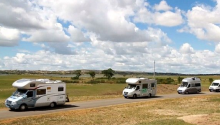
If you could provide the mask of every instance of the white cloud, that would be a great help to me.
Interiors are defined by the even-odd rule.
[[[0,46],[13,46],[17,45],[20,39],[20,34],[18,30],[14,29],[7,28],[3,27],[0,26]]]
[[[220,53],[220,43],[218,44],[217,44],[215,48],[215,52]]]
[[[157,11],[153,12],[149,10],[145,7],[144,7],[140,9],[135,16],[134,19],[135,22],[139,22],[143,23],[159,25],[164,26],[170,27],[175,26],[177,26],[183,23],[184,22],[182,17],[181,10],[177,8],[175,8],[175,12],[170,11],[170,9],[163,9],[166,11],[160,12],[162,11]]]
[[[219,73],[218,67],[220,66],[220,60],[218,57],[219,53],[212,52],[208,50],[199,51],[197,50],[193,50],[193,53],[188,54],[189,51],[192,51],[192,47],[188,44],[183,44],[182,48],[186,53],[182,54],[182,50],[178,50],[168,46],[164,46],[160,48],[153,47],[146,42],[141,42],[139,43],[135,42],[131,42],[128,44],[124,43],[106,42],[96,41],[101,47],[97,45],[92,45],[96,43],[91,42],[91,47],[83,48],[81,47],[85,45],[78,46],[77,54],[73,55],[63,55],[50,51],[43,50],[32,53],[19,53],[13,57],[6,57],[0,60],[1,69],[13,69],[48,70],[61,70],[84,69],[97,69],[101,70],[106,69],[110,67],[116,70],[144,71],[151,72],[153,71],[153,61],[156,60],[156,72],[165,72],[188,73]],[[107,52],[106,49],[111,49],[109,50],[113,52]],[[73,46],[77,46],[74,43]],[[206,59],[209,57],[209,60]]]
[[[220,12],[219,14],[220,8],[220,2],[219,0],[215,1],[217,2],[216,6],[213,8],[208,7],[204,5],[198,5],[192,8],[192,10],[189,10],[186,15],[188,20],[188,30],[184,30],[187,32],[189,32],[193,34],[198,38],[204,40],[219,42],[220,42],[220,24],[219,26],[220,20]]]
[[[71,37],[71,41],[76,42],[87,42],[91,40],[89,38],[85,38],[87,37],[82,33],[84,32],[80,32],[82,31],[78,29],[73,26],[70,25],[68,29],[69,34],[70,32]]]
[[[160,11],[167,11],[172,9],[173,8],[169,6],[166,1],[162,0],[159,4],[157,4],[154,6],[155,10]]]
[[[194,53],[194,50],[189,43],[185,43],[181,46],[180,51],[181,53],[185,54],[189,54]]]

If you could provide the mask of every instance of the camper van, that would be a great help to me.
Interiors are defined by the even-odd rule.
[[[122,91],[124,92],[122,93],[125,98],[130,98],[145,97],[149,97],[154,96],[156,95],[157,87],[157,80],[145,78],[128,78],[126,81],[127,85],[128,84],[126,88]]]
[[[12,110],[26,110],[27,108],[31,108],[45,106],[55,107],[57,105],[64,105],[66,101],[66,84],[60,80],[52,81],[48,79],[22,79],[15,81],[12,85],[12,86],[18,89],[7,99],[6,98],[5,105]]]
[[[220,80],[214,80],[210,86],[209,89],[210,93],[211,92],[215,91],[218,92],[220,91]]]
[[[192,77],[188,78],[184,78],[182,81],[181,85],[178,87],[177,92],[179,94],[186,94],[193,93],[197,93],[201,92],[201,82],[200,78]]]

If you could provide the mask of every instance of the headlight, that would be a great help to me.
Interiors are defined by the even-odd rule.
[[[16,105],[18,103],[16,101],[11,103],[12,105]]]

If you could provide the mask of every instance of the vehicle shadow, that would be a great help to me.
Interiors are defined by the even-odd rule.
[[[201,92],[199,93],[195,93],[183,94],[179,94],[182,95],[194,95],[203,94],[207,94],[202,92]]]
[[[52,108],[48,106],[43,107],[29,108],[28,109],[24,111],[16,110],[8,110],[10,111],[17,112],[21,112],[36,111],[44,111],[55,110],[64,109],[76,107],[80,107],[79,106],[68,104],[64,104],[66,105],[59,105],[55,107]]]
[[[149,97],[145,96],[147,97],[143,97],[131,98],[126,98],[129,99],[149,99],[158,98],[162,98],[164,96],[155,96]]]

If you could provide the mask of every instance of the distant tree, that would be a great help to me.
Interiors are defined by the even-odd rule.
[[[75,79],[79,79],[79,78],[81,75],[81,70],[77,70],[74,72],[75,76],[76,74]]]
[[[96,74],[94,71],[90,71],[86,74],[89,74],[92,78],[93,80]]]
[[[214,81],[213,78],[209,78],[209,82],[212,83]]]
[[[115,71],[110,68],[106,70],[105,70],[102,71],[102,74],[105,74],[103,75],[109,79],[114,76],[115,72]]]
[[[178,83],[182,83],[181,82],[183,78],[179,76],[178,79]]]

